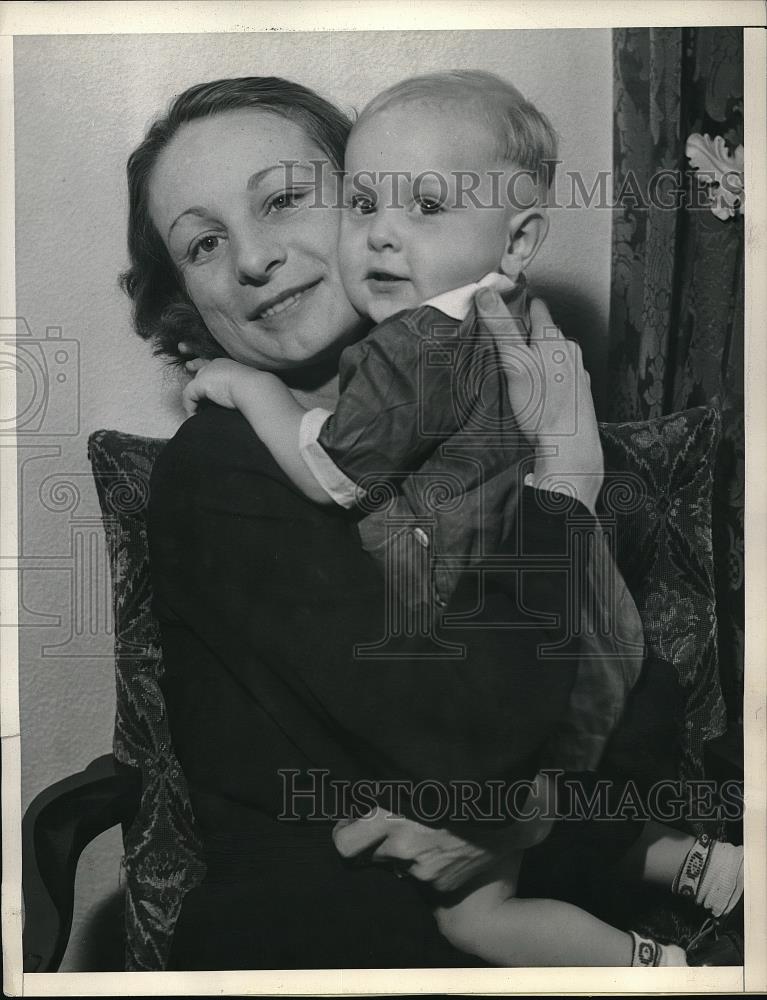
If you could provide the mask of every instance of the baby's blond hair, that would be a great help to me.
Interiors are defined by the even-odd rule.
[[[545,190],[552,183],[557,154],[557,136],[548,119],[511,84],[494,74],[475,70],[451,70],[408,78],[386,89],[371,100],[361,113],[354,127],[358,127],[376,114],[391,106],[416,102],[452,105],[467,108],[488,125],[497,141],[493,152],[499,159],[534,174],[541,189]]]

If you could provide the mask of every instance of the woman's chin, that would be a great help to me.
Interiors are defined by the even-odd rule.
[[[283,363],[273,369],[287,384],[308,389],[314,386],[319,386],[324,384],[338,373],[340,355],[344,349],[361,336],[364,330],[359,335],[353,338],[342,342],[336,341],[319,352],[313,351],[297,352],[296,356],[284,359]]]
[[[267,365],[271,370],[284,372],[315,368],[329,363],[337,366],[339,357],[344,348],[357,341],[369,330],[371,323],[369,319],[361,317],[346,300],[344,308],[335,298],[326,304],[322,284],[313,295],[314,307],[310,308],[302,303],[296,308],[287,310],[283,320],[281,315],[267,324],[261,322],[259,331],[254,331],[252,338],[261,340],[262,354],[266,357]],[[325,331],[336,331],[332,336]]]

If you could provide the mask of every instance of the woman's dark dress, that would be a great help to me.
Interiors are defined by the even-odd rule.
[[[384,630],[383,587],[378,570],[362,551],[349,513],[311,503],[292,486],[239,413],[207,405],[181,428],[159,457],[151,480],[150,545],[156,613],[161,623],[166,674],[163,683],[174,745],[188,781],[194,811],[206,842],[209,871],[205,884],[187,896],[176,933],[174,968],[396,967],[473,964],[442,940],[418,885],[378,866],[353,867],[339,858],[332,844],[333,809],[325,820],[277,821],[285,809],[282,770],[300,771],[297,782],[308,782],[307,769],[325,769],[333,779],[473,780],[530,778],[536,773],[539,752],[565,709],[577,664],[574,659],[544,660],[536,654],[540,642],[560,636],[568,596],[561,572],[544,568],[526,571],[522,599],[528,611],[550,614],[549,625],[511,628],[521,613],[517,578],[507,572],[486,578],[483,610],[470,629],[452,630],[445,638],[467,645],[462,659],[354,659],[354,646],[379,640]],[[525,553],[554,558],[567,552],[566,516],[540,508],[540,494],[526,487],[522,507]],[[422,651],[416,640],[397,648]]]

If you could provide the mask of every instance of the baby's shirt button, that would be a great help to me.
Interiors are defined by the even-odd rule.
[[[427,533],[420,528],[415,528],[413,531],[414,536],[420,545],[425,548],[429,548],[429,539]]]

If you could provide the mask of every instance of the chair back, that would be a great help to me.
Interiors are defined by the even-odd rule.
[[[159,682],[164,674],[158,623],[153,616],[147,540],[147,514],[152,466],[166,441],[101,429],[89,437],[88,452],[101,508],[110,559],[115,632],[116,710],[113,750],[116,759],[141,771],[142,785],[141,805],[134,821],[124,834],[126,889],[126,970],[149,971],[165,969],[183,896],[204,878],[205,868],[185,780],[171,744],[167,714]]]

